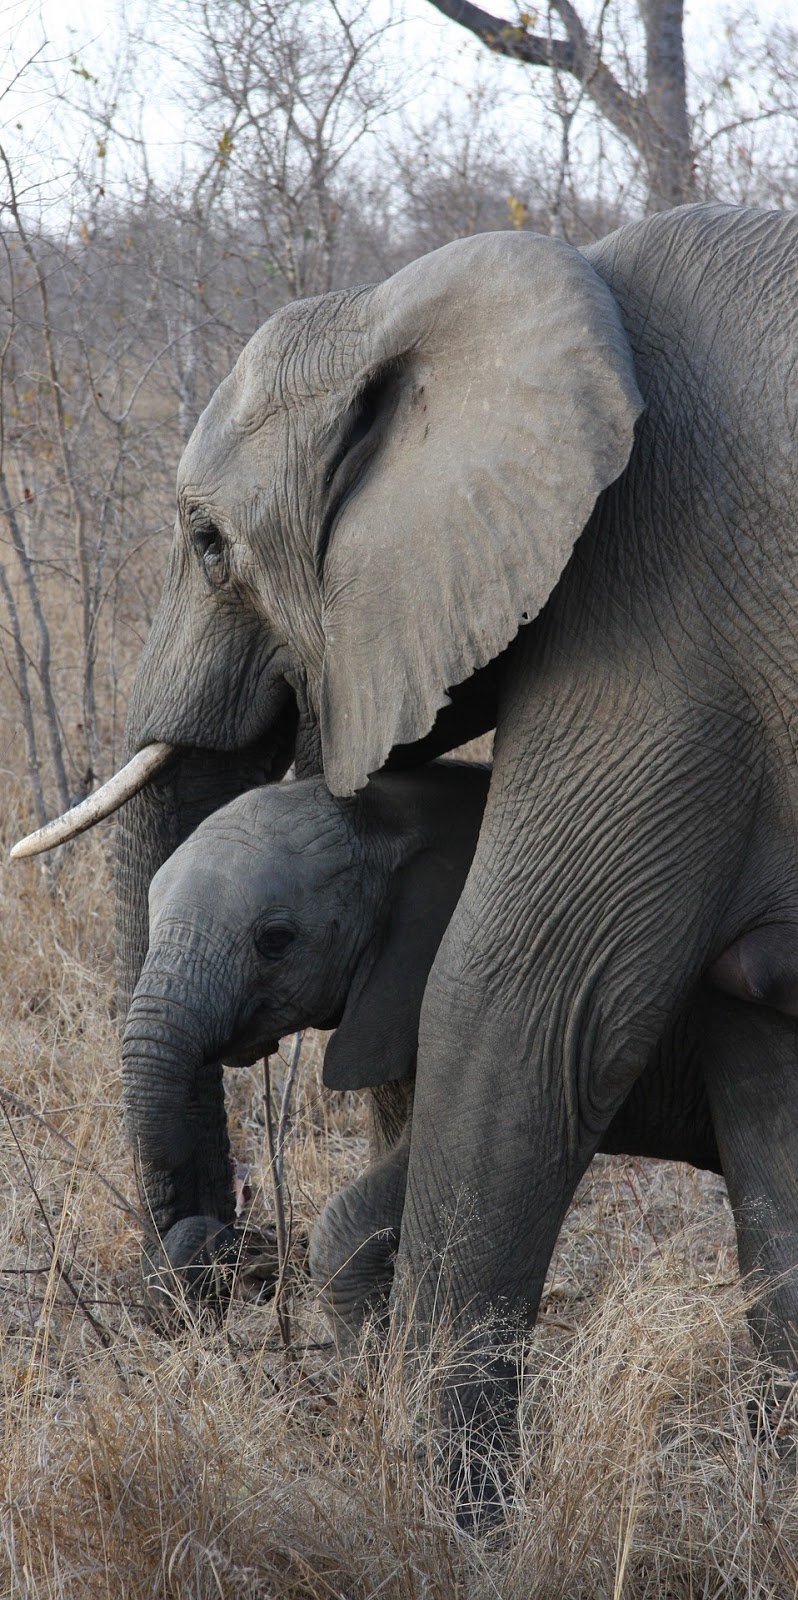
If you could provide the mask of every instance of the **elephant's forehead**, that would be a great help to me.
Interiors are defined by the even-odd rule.
[[[189,905],[209,910],[220,920],[240,920],[267,909],[269,905],[298,906],[334,886],[351,866],[353,835],[346,810],[336,804],[324,788],[313,781],[244,795],[211,817],[164,863],[152,881],[150,892],[150,916],[185,911]]]
[[[274,421],[276,436],[287,418],[291,408],[315,399],[323,402],[349,383],[360,365],[367,336],[367,290],[344,292],[292,303],[273,316],[247,342],[230,374],[222,381],[203,412],[184,451],[178,475],[179,487],[197,484],[217,476],[222,467],[228,468],[236,445]]]
[[[235,369],[219,386],[201,415],[185,448],[178,468],[177,483],[179,497],[203,492],[214,496],[232,474],[246,493],[247,485],[240,483],[239,467],[241,447],[247,435],[240,425],[240,384]],[[272,406],[268,413],[273,419],[274,446],[279,438],[279,408]],[[267,410],[263,408],[263,422],[267,421]],[[268,388],[268,382],[264,379],[264,389]]]
[[[213,858],[209,860],[205,849],[191,847],[179,862],[173,858],[160,869],[150,886],[150,917],[152,926],[175,921],[201,924],[220,933],[233,933],[246,930],[258,916],[273,907],[300,909],[305,900],[318,893],[318,884],[289,860],[232,840],[228,846],[218,845]]]

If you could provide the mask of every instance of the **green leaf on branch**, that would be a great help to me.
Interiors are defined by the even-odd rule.
[[[71,70],[74,75],[83,79],[84,81],[96,84],[99,80],[88,71],[86,67],[80,64],[77,57],[73,55],[71,58]]]

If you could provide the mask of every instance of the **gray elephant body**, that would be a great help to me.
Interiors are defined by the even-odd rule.
[[[708,972],[723,992],[707,988],[698,1019],[700,1051],[713,1122],[736,1216],[741,1265],[772,1280],[752,1319],[774,1357],[793,1367],[798,1331],[798,1038],[795,1025],[798,967],[798,767],[795,760],[798,654],[794,348],[798,326],[798,218],[699,207],[627,228],[587,253],[620,305],[645,403],[628,467],[604,495],[542,617],[514,643],[500,701],[494,772],[477,858],[435,964],[422,1011],[417,1118],[403,1227],[403,1259],[426,1318],[445,1253],[452,1302],[485,1313],[493,1306],[523,1327],[533,1317],[565,1205],[631,1084]],[[480,1216],[494,1219],[476,1250],[446,1250],[441,1222],[455,1194],[470,1195]],[[520,1046],[533,1071],[508,1083],[502,1065]],[[529,918],[507,917],[523,884]],[[503,1165],[485,1166],[485,1146],[507,1152]],[[519,1167],[527,1173],[524,1207],[517,1208]],[[463,1086],[463,1049],[475,1066]]]
[[[797,877],[798,575],[795,348],[798,341],[798,217],[700,206],[634,223],[581,255],[552,240],[488,235],[444,248],[380,286],[289,307],[256,335],[202,417],[181,465],[178,525],[170,574],[130,707],[130,746],[166,739],[187,752],[169,778],[131,807],[121,834],[120,904],[124,988],[145,953],[145,884],[191,820],[217,805],[220,787],[280,774],[294,749],[300,774],[322,771],[334,793],[349,794],[386,761],[412,763],[497,723],[496,759],[475,859],[431,971],[420,1018],[417,1085],[398,1269],[410,1285],[419,1337],[443,1309],[464,1332],[498,1309],[504,1328],[530,1324],[565,1207],[592,1154],[710,970],[720,987],[700,1006],[700,1057],[720,1153],[736,1211],[742,1262],[781,1277],[760,1321],[774,1355],[792,1360],[798,1248]],[[161,1155],[147,1119],[134,1128],[144,1169]],[[495,1381],[512,1397],[512,1369],[496,1339]],[[459,1391],[467,1411],[482,1404],[484,1376]]]

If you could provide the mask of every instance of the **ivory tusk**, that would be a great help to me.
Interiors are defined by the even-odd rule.
[[[33,856],[61,845],[110,815],[145,786],[155,774],[167,764],[175,753],[176,746],[159,742],[150,744],[140,751],[102,786],[73,808],[16,843],[10,851],[10,857],[15,860]]]

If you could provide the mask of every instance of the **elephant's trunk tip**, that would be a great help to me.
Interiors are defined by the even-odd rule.
[[[102,786],[73,808],[16,843],[10,851],[10,859],[15,860],[31,857],[49,850],[70,840],[112,814],[137,793],[161,770],[170,762],[177,748],[169,743],[157,742],[149,745],[140,751]]]

